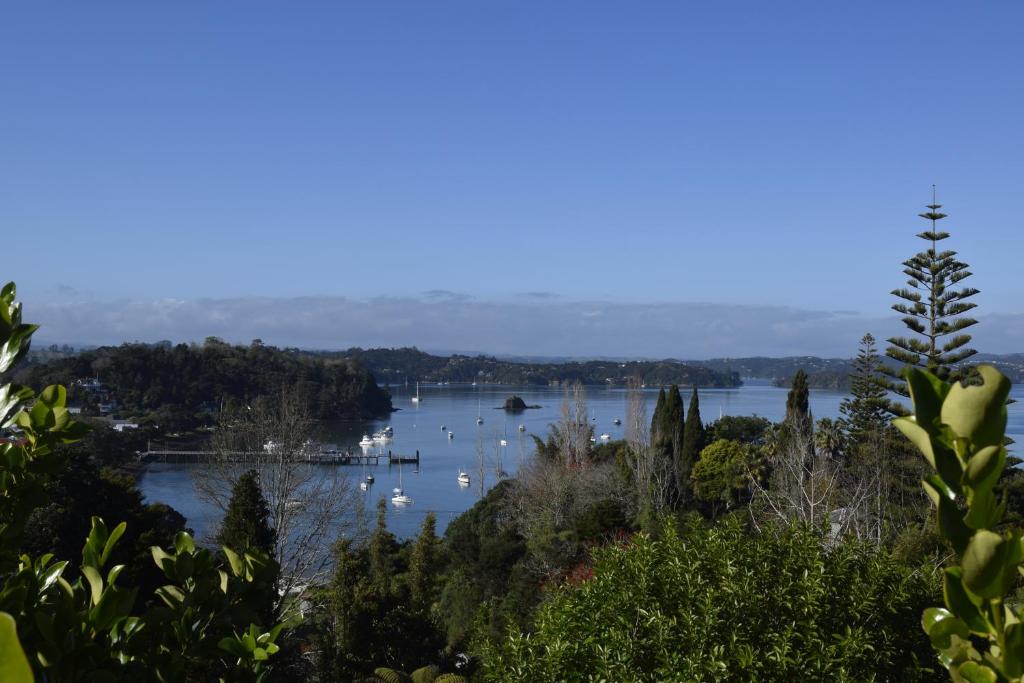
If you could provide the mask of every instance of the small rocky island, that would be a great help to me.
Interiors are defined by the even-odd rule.
[[[534,409],[542,407],[538,405],[527,405],[520,396],[513,395],[505,400],[503,408],[506,412],[515,413],[519,413],[529,409]]]

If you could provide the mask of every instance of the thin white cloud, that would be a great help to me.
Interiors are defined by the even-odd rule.
[[[700,303],[668,303],[642,304],[556,301],[488,302],[461,296],[382,297],[371,299],[336,297],[267,298],[126,300],[25,303],[26,320],[41,323],[40,340],[78,344],[108,344],[126,341],[199,340],[212,335],[243,344],[256,337],[275,345],[326,349],[413,345],[427,349],[469,349],[501,354],[702,358],[713,357],[814,355],[851,357],[863,333],[870,331],[881,340],[902,332],[900,323],[894,316],[871,318],[847,312],[816,311],[783,306],[770,307]],[[1024,351],[1024,314],[987,315],[972,331],[976,348],[989,352]]]

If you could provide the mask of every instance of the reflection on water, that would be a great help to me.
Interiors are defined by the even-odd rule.
[[[485,455],[484,489],[495,485],[497,467],[512,475],[520,463],[533,454],[533,436],[546,437],[549,424],[557,420],[563,393],[561,389],[485,386],[420,386],[421,402],[416,405],[405,387],[392,387],[394,406],[400,409],[387,419],[369,422],[335,422],[322,425],[320,440],[357,450],[361,438],[391,424],[395,437],[386,445],[369,449],[386,454],[387,450],[409,456],[420,450],[420,466],[404,465],[401,472],[404,491],[415,502],[405,507],[390,504],[391,490],[399,484],[399,467],[389,467],[385,457],[378,466],[339,468],[353,478],[353,489],[364,498],[369,512],[381,497],[388,499],[388,528],[402,539],[416,534],[426,512],[435,511],[440,534],[451,519],[470,507],[479,498],[481,482],[477,451],[479,446]],[[220,512],[197,499],[192,487],[192,472],[199,464],[155,464],[148,467],[139,484],[148,502],[165,502],[181,512],[201,539],[214,533]],[[727,389],[702,389],[699,396],[702,419],[707,423],[721,415],[760,415],[776,421],[784,416],[786,391],[759,380],[748,380],[743,387]],[[588,410],[597,434],[607,433],[614,439],[623,438],[626,392],[622,387],[587,387]],[[810,407],[815,418],[837,416],[844,392],[811,391]],[[1019,401],[1010,406],[1009,435],[1024,444],[1024,392],[1015,387],[1012,395]],[[499,409],[511,394],[521,395],[527,404],[542,406],[514,416]],[[356,483],[372,471],[376,482],[362,493]],[[658,389],[649,389],[647,411],[652,416]],[[472,477],[470,486],[460,486],[456,478],[462,469]],[[483,424],[476,424],[477,414],[483,416]],[[684,404],[688,405],[688,392],[684,390]],[[614,424],[615,417],[623,420],[621,425]]]

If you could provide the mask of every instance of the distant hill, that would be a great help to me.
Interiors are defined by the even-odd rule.
[[[211,337],[203,345],[135,344],[98,348],[19,368],[15,379],[27,385],[40,388],[50,384],[62,384],[68,387],[72,404],[81,405],[87,411],[151,418],[161,424],[172,422],[183,428],[189,428],[205,420],[225,402],[240,403],[262,395],[273,395],[284,385],[294,386],[306,393],[317,419],[367,417],[386,415],[392,408],[389,393],[378,386],[371,373],[354,358],[326,359],[296,350],[283,350],[260,344],[233,346]]]
[[[849,374],[852,369],[852,361],[848,359],[832,358],[823,358],[811,356],[797,356],[778,358],[760,357],[738,358],[719,358],[700,361],[686,361],[725,372],[738,372],[742,378],[768,379],[778,386],[789,386],[791,379],[798,369],[803,369],[808,375],[808,382],[811,388],[824,389],[843,389],[849,387]]]
[[[395,384],[406,380],[413,381],[469,383],[473,381],[511,385],[556,385],[578,381],[587,385],[623,385],[630,377],[637,377],[649,386],[675,384],[708,387],[737,387],[741,382],[739,374],[675,360],[647,361],[618,361],[600,360],[565,362],[516,362],[485,355],[472,356],[454,355],[445,357],[429,354],[414,348],[384,349],[366,349],[354,348],[341,352],[323,352],[317,355],[356,359],[369,369],[380,382]]]
[[[414,347],[365,349],[353,348],[341,351],[323,351],[257,346],[230,346],[220,342],[221,346],[241,350],[261,349],[281,354],[296,363],[352,363],[370,372],[379,384],[394,384],[409,381],[485,382],[513,385],[554,385],[575,381],[587,384],[623,384],[630,377],[638,377],[649,386],[673,384],[718,387],[739,386],[743,377],[769,379],[780,386],[787,386],[798,368],[807,371],[812,388],[848,389],[852,359],[818,357],[814,356],[722,358],[699,360],[578,359],[563,357],[469,355],[461,354],[442,355],[420,351]],[[76,351],[67,346],[34,348],[23,366],[58,367],[76,357],[87,357],[90,363],[100,357],[110,356],[110,349],[135,348],[180,348],[202,349],[205,345],[172,345],[169,341],[151,345],[133,344]],[[1024,353],[1002,354],[978,353],[971,362],[994,364],[1014,382],[1024,381]],[[340,402],[341,413],[368,415],[381,408],[380,398],[347,399]],[[85,367],[72,364],[80,372]]]
[[[836,389],[845,389],[849,387],[849,374],[853,368],[852,359],[824,358],[809,356],[776,358],[760,357],[703,360],[686,362],[726,372],[736,371],[743,377],[769,379],[779,386],[789,386],[791,379],[799,368],[808,373],[811,388]],[[979,353],[970,359],[970,364],[988,363],[996,367],[1015,383],[1024,380],[1024,353],[1004,354]],[[895,366],[895,362],[883,357],[882,362]]]

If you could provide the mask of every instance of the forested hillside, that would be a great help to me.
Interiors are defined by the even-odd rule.
[[[315,417],[322,419],[345,417],[372,417],[387,414],[392,408],[389,393],[378,386],[372,375],[354,359],[326,359],[255,343],[249,346],[235,346],[211,338],[201,345],[135,344],[99,348],[44,364],[25,367],[18,374],[17,380],[34,387],[60,383],[68,387],[71,401],[95,410],[102,401],[115,404],[117,413],[134,417],[152,416],[187,421],[189,416],[216,411],[226,404],[244,402],[258,396],[275,394],[285,385],[295,386],[309,399]],[[89,385],[83,379],[97,380]]]
[[[477,356],[455,355],[445,357],[428,354],[415,348],[377,349],[353,348],[343,352],[322,354],[326,357],[341,357],[358,359],[373,372],[378,381],[389,383],[412,381],[443,382],[482,382],[515,385],[541,385],[581,383],[586,385],[623,384],[630,378],[640,378],[642,382],[654,386],[672,384],[707,387],[724,387],[737,386],[741,383],[737,373],[672,360],[650,361],[619,361],[605,360],[549,363],[537,362],[515,362],[482,355]]]

